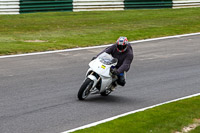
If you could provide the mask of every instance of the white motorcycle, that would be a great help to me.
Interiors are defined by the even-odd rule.
[[[118,60],[117,59],[112,57],[111,55],[104,52],[105,53],[100,54],[96,59],[92,60],[89,64],[89,68],[86,74],[86,78],[83,83],[79,90],[78,94],[78,98],[79,100],[83,100],[87,98],[90,94],[100,94],[103,96],[107,96],[113,91],[117,84],[116,85],[117,76],[113,74],[112,73],[113,68],[117,65]],[[113,84],[113,83],[115,83],[114,87]]]

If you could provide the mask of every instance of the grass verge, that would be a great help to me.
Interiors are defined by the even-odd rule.
[[[199,111],[200,105],[200,96],[196,96],[198,97],[195,97],[179,101],[167,104],[150,109],[123,117],[109,122],[98,125],[97,126],[74,132],[75,133],[173,133],[176,131],[181,131],[183,127],[193,123],[194,119],[196,118],[200,118],[200,109]],[[198,127],[191,133],[196,133],[200,131],[200,127]]]
[[[200,133],[200,126],[196,128],[189,133]]]
[[[119,36],[127,36],[130,41],[171,35],[200,32],[200,8],[189,8],[187,9],[162,9],[140,10],[112,11],[90,12],[67,12],[45,13],[38,13],[15,15],[0,15],[0,55],[17,54],[31,52],[52,50],[69,48],[90,46],[95,45],[109,44],[115,42]]]

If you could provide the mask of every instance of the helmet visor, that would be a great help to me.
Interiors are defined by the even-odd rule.
[[[119,50],[123,50],[126,49],[127,45],[117,45],[117,47]]]

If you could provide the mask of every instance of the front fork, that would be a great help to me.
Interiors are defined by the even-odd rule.
[[[94,81],[92,88],[90,90],[91,92],[97,90],[95,88],[97,84],[98,84],[101,79],[100,75],[99,77],[96,77],[94,74],[94,72],[92,72],[86,77],[92,80],[93,81]]]

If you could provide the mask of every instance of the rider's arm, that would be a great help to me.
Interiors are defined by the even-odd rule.
[[[116,46],[114,45],[112,45],[108,47],[101,52],[96,56],[92,58],[92,60],[97,58],[98,56],[104,52],[105,52],[112,55],[114,47]]]
[[[97,58],[98,56],[104,52],[105,52],[112,55],[114,47],[116,46],[114,45],[112,45],[108,47],[101,52],[96,56],[92,58],[92,60]]]
[[[105,52],[112,55],[113,51],[116,46],[114,45],[112,45],[108,47],[101,52],[95,57],[97,57],[104,52]]]
[[[130,66],[132,62],[133,58],[133,54],[128,54],[124,61],[123,60],[123,64],[118,68],[118,73],[120,73],[127,72],[130,68]]]
[[[114,49],[115,49],[116,45],[114,45],[116,44],[112,45],[106,48],[103,52],[105,52],[109,54],[112,54]]]

